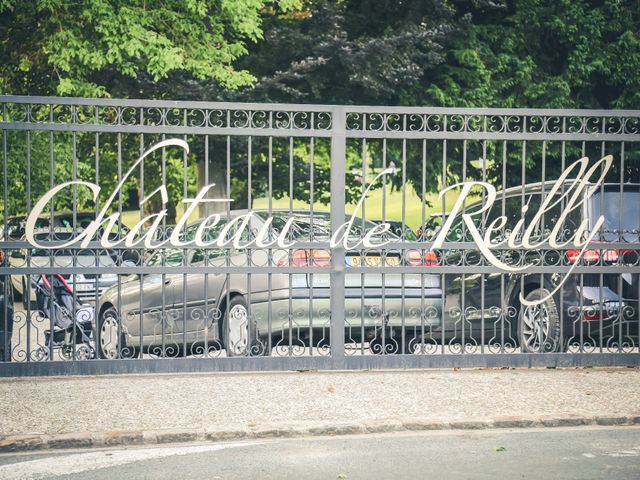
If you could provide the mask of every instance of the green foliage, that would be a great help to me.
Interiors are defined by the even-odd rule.
[[[150,2],[146,0],[87,0],[80,2],[57,0],[12,1],[0,0],[0,93],[10,94],[138,97],[146,85],[165,89],[159,96],[171,95],[170,75],[182,74],[185,79],[214,81],[220,88],[232,90],[253,84],[255,77],[247,70],[234,67],[236,60],[247,53],[246,44],[263,38],[262,19],[268,8],[272,12],[290,12],[300,7],[300,0],[166,0],[162,2]],[[75,136],[34,132],[28,145],[24,132],[8,132],[8,211],[13,214],[25,212],[51,186],[73,178],[93,181],[98,173],[103,202],[118,183],[117,158],[121,158],[124,172],[140,153],[139,140],[103,133],[99,138],[100,162],[95,164],[96,136],[79,133]],[[161,184],[163,162],[170,200],[170,223],[174,218],[177,204],[185,192],[183,179],[186,175],[186,194],[193,195],[197,183],[195,162],[202,157],[189,156],[186,168],[182,158],[173,158],[169,151],[163,160],[157,154],[145,162],[146,175],[132,177],[123,188],[121,204],[130,204],[143,184],[147,193]],[[86,190],[82,188],[56,198],[56,210],[69,209],[75,204],[78,209],[94,208]],[[158,199],[154,198],[148,208],[153,208]],[[51,156],[54,160],[53,173],[50,166]],[[27,172],[32,180],[28,186]],[[148,135],[147,144],[154,140]]]
[[[454,10],[447,0],[346,0],[342,1],[316,0],[307,4],[307,14],[296,16],[272,16],[265,19],[265,40],[251,47],[250,53],[238,63],[253,72],[258,79],[254,88],[241,91],[239,98],[263,101],[351,104],[398,104],[399,93],[421,79],[426,72],[444,60],[444,40],[453,32]],[[213,93],[206,83],[195,93],[209,96]],[[224,96],[238,99],[238,95],[219,93]]]
[[[248,70],[235,70],[233,63],[247,52],[246,43],[262,39],[262,10],[270,3],[285,12],[299,7],[299,0],[166,0],[162,2],[149,2],[145,0],[88,0],[80,2],[69,2],[65,0],[39,0],[19,2],[4,0],[0,5],[0,38],[4,44],[0,56],[0,89],[6,93],[47,94],[100,97],[132,92],[115,92],[114,88],[126,77],[137,80],[146,75],[155,82],[168,77],[171,72],[183,72],[198,80],[212,79],[224,88],[233,89],[252,84],[255,78]]]
[[[517,0],[508,4],[481,8],[461,7],[459,13],[469,21],[448,44],[446,61],[432,72],[423,94],[416,90],[411,91],[424,103],[446,106],[572,108],[636,108],[640,103],[640,77],[636,74],[640,55],[640,4],[636,1],[614,0],[597,1],[551,0],[530,1]]]

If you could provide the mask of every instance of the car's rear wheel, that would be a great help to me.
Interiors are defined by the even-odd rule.
[[[223,319],[222,338],[224,347],[229,357],[246,356],[256,356],[267,355],[266,346],[263,342],[260,342],[255,322],[250,319],[249,311],[246,302],[242,296],[234,296],[230,302]],[[249,335],[251,335],[251,341],[249,341]]]
[[[540,304],[531,306],[522,305],[520,309],[518,327],[519,325],[519,340],[521,349],[525,353],[541,353],[560,352],[563,348],[563,341],[561,337],[560,318],[554,297],[551,297]],[[544,288],[539,288],[527,294],[525,298],[528,301],[537,301],[548,296],[550,292]]]

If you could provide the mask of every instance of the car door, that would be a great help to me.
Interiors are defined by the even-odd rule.
[[[458,341],[466,341],[472,338],[480,338],[481,314],[483,287],[483,276],[479,273],[446,273],[444,280],[445,289],[444,320],[444,327],[447,332],[447,336]],[[462,213],[471,214],[475,225],[480,229],[488,213],[474,215],[473,212],[482,208],[482,203],[478,202],[465,208],[464,212],[459,213],[453,221],[446,238],[447,242],[472,242],[473,240],[466,224],[462,218]],[[465,250],[448,250],[443,253],[446,265],[454,267],[462,265],[471,267],[481,265],[482,259],[481,252],[475,248]]]
[[[172,284],[172,291],[175,302],[175,313],[178,320],[184,327],[186,332],[205,332],[219,317],[217,301],[220,296],[226,277],[224,273],[216,272],[215,265],[224,264],[226,250],[210,248],[208,249],[197,249],[192,253],[189,264],[194,267],[209,267],[210,271],[206,273],[191,273],[184,275],[179,275]]]
[[[151,274],[133,275],[125,278],[120,287],[120,296],[128,332],[133,336],[142,335],[147,343],[162,343],[162,339],[180,332],[182,327],[176,317],[175,300],[175,285],[180,275],[174,274],[150,273]],[[148,265],[161,267],[161,265],[179,265],[183,254],[182,249],[173,249],[166,252],[158,251],[150,259]]]
[[[508,343],[515,335],[515,323],[517,319],[517,312],[511,307],[509,295],[512,290],[513,283],[519,281],[521,275],[507,273],[496,269],[483,275],[483,289],[478,298],[485,299],[481,305],[477,300],[474,306],[482,313],[482,317],[478,316],[478,322],[484,320],[485,339],[489,342]],[[517,193],[502,197],[499,193],[495,203],[488,215],[485,222],[485,227],[503,215],[506,219],[503,228],[493,234],[494,241],[501,241],[514,229],[517,223],[522,217],[522,205],[528,205],[529,216],[536,212],[540,205],[539,195],[525,195]],[[503,249],[500,253],[500,261],[507,263],[518,261],[518,253]]]
[[[184,331],[191,334],[202,332],[207,334],[210,327],[220,316],[217,303],[227,275],[216,271],[215,267],[226,263],[227,249],[217,248],[185,250],[188,257],[187,266],[210,268],[206,273],[190,273],[175,275],[171,280],[172,297],[174,301],[173,312],[176,324]],[[222,221],[204,232],[204,241],[211,241],[216,239],[226,222]],[[184,234],[185,238],[192,240],[200,224],[195,224],[188,227]]]

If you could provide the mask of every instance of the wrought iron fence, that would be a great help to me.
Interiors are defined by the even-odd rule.
[[[640,257],[640,111],[472,109],[245,104],[4,96],[1,100],[2,158],[0,305],[1,375],[217,370],[380,368],[389,367],[639,365]],[[586,168],[611,154],[611,165],[602,164],[580,192],[576,160],[589,156]],[[592,242],[582,249],[575,242],[594,234]],[[40,201],[47,192],[66,182],[57,194]]]

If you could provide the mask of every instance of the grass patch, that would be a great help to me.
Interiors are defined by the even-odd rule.
[[[382,189],[372,190],[363,204],[367,219],[383,219],[383,203],[385,212],[384,219],[401,221],[403,216],[403,195],[401,191],[392,190],[391,186],[387,186],[386,192]],[[420,198],[411,188],[407,188],[404,197],[404,209],[405,223],[414,230],[420,226],[424,210],[424,218],[428,218],[432,213],[442,213],[442,201],[438,199],[437,193],[427,193],[427,201],[424,206]],[[453,207],[458,197],[456,191],[446,194],[445,201],[445,211],[449,212]],[[289,197],[280,199],[273,199],[271,208],[289,208]],[[269,204],[268,198],[260,198],[253,201],[253,209],[268,208]],[[293,209],[309,209],[310,205],[306,202],[294,200]],[[314,211],[329,211],[329,205],[314,204]],[[348,204],[345,209],[350,215],[356,209],[356,204]],[[467,205],[474,202],[479,196],[470,196],[467,200]],[[357,213],[361,215],[362,211]]]
[[[401,221],[403,214],[403,195],[401,191],[392,190],[391,186],[387,186],[386,192],[382,189],[372,190],[364,203],[365,214],[368,219],[383,219],[383,202],[385,206],[385,213],[384,217],[388,220],[394,220]],[[424,204],[412,188],[407,188],[404,197],[404,214],[406,224],[415,231],[420,225],[424,209],[424,217],[428,218],[432,213],[442,213],[442,202],[438,200],[437,193],[427,194],[427,203]],[[129,227],[134,226],[140,219],[140,211],[123,211],[122,216],[122,223]],[[272,209],[289,209],[290,203],[288,196],[278,199],[272,199]],[[453,207],[458,197],[457,192],[451,192],[446,195],[445,211],[449,212]],[[265,209],[269,207],[269,198],[259,198],[254,200],[252,209]],[[310,210],[310,204],[300,200],[293,200],[293,209]],[[330,206],[317,203],[313,205],[315,211],[329,211]],[[348,214],[353,213],[356,204],[348,204],[345,209]],[[467,205],[477,200],[479,196],[468,196]],[[183,210],[179,205],[177,214],[179,218]],[[197,220],[197,213],[190,218],[190,222]],[[359,216],[363,212],[358,212]]]

